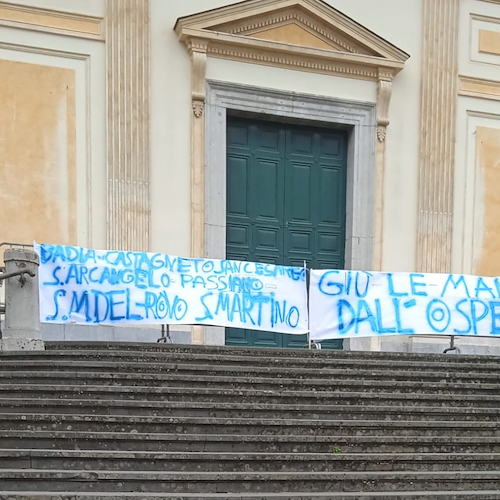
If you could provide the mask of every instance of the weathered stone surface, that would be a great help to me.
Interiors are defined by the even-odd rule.
[[[38,490],[66,492],[70,486],[82,492],[102,491],[121,492],[138,491],[156,493],[184,493],[194,490],[199,493],[239,493],[243,490],[255,492],[323,492],[327,489],[332,492],[357,491],[361,485],[364,492],[401,490],[412,491],[443,489],[450,491],[461,491],[474,490],[478,487],[492,489],[498,486],[500,479],[500,471],[436,472],[327,472],[280,472],[276,473],[256,472],[231,473],[193,472],[158,472],[144,471],[136,472],[112,471],[22,470],[12,469],[7,471],[0,470],[0,488],[15,491],[25,491],[27,486],[32,485]]]
[[[421,406],[417,405],[397,406],[380,405],[376,406],[350,404],[277,404],[233,402],[229,403],[218,403],[216,408],[212,402],[197,402],[169,401],[168,405],[161,401],[128,400],[76,399],[52,399],[11,397],[0,399],[0,412],[5,413],[19,413],[19,412],[56,415],[62,414],[103,415],[189,416],[224,418],[282,418],[319,419],[419,421],[436,420],[478,422],[483,421],[500,421],[500,408],[488,408],[449,406]]]
[[[472,498],[480,500],[500,500],[500,490],[487,490],[477,491],[470,490],[465,492],[434,491],[420,492],[381,492],[355,493],[318,492],[310,494],[289,492],[285,493],[248,493],[238,494],[228,493],[206,493],[202,495],[190,493],[179,494],[173,493],[98,493],[75,492],[59,494],[47,494],[34,491],[0,497],[1,500],[120,500],[124,499],[131,500],[207,500],[211,499],[224,500],[317,500],[321,499],[344,500],[361,499],[366,500],[370,499],[413,500],[468,500]]]
[[[496,358],[480,357],[297,351],[282,351],[128,344],[124,345],[88,344],[78,346],[74,344],[49,344],[46,352],[0,353],[0,500],[143,500],[162,499],[305,500],[361,498],[500,499],[500,365]]]

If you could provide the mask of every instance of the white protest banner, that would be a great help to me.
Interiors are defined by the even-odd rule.
[[[392,273],[334,270],[311,270],[309,295],[311,340],[318,340],[386,335],[425,334],[493,336],[500,335],[500,278],[445,274]]]
[[[57,323],[104,324],[197,324],[223,326],[297,334],[308,332],[306,281],[305,269],[248,262],[187,258],[152,253],[92,250],[79,247],[35,244],[40,260],[39,280],[41,321]]]

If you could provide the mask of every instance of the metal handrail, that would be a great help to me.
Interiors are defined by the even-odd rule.
[[[0,244],[0,248],[2,248],[4,246],[15,247],[13,246],[25,248],[30,247],[28,248],[32,248],[35,246],[32,244],[21,243],[9,242],[1,242]]]
[[[0,274],[0,282],[4,280],[9,279],[13,277],[20,276],[19,280],[23,286],[26,282],[26,278],[25,275],[27,274],[32,278],[36,276],[36,272],[29,270],[20,270],[11,273],[5,274]]]

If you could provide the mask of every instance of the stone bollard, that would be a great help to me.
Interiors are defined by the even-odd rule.
[[[25,270],[27,273],[4,279],[5,287],[5,326],[0,344],[2,351],[36,350],[44,350],[44,344],[41,337],[40,324],[38,278],[39,257],[37,253],[31,250],[16,248],[6,250],[4,254],[5,270],[5,275],[15,274]]]

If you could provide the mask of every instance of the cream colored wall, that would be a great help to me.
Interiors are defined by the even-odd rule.
[[[459,91],[457,117],[457,141],[456,148],[453,250],[452,255],[453,271],[475,274],[500,276],[500,239],[498,223],[500,219],[500,200],[498,193],[500,178],[500,100],[500,3],[480,0],[462,0],[460,17],[459,78]]]
[[[210,0],[191,0],[187,2],[150,0],[151,56],[151,142],[150,146],[151,250],[186,255],[190,253],[190,96],[189,92],[190,62],[186,49],[178,40],[173,27],[178,17],[226,5],[233,2]],[[0,36],[4,43],[0,56],[4,59],[51,67],[72,68],[75,72],[75,116],[74,133],[76,144],[75,174],[77,181],[75,237],[67,241],[97,247],[106,247],[106,88],[105,41],[89,40],[96,25],[89,25],[88,34],[69,33],[62,35],[55,32],[53,24],[40,16],[38,30],[0,24]],[[385,269],[408,270],[413,269],[415,249],[415,206],[417,183],[418,121],[420,66],[421,1],[380,0],[377,4],[370,1],[329,0],[333,6],[411,54],[403,71],[394,80],[387,145],[387,164],[385,194],[383,264]],[[365,102],[376,102],[376,85],[371,82],[209,58],[206,78]],[[105,14],[105,0],[10,0],[0,5],[6,7],[18,5],[45,9],[49,16],[52,9],[102,19]],[[48,232],[40,238],[59,239]],[[29,235],[18,234],[16,238],[29,239]],[[33,99],[38,99],[33,81]],[[29,107],[34,105],[25,101],[22,105]]]
[[[0,151],[2,217],[0,224],[0,241],[30,242],[34,239],[72,244],[103,246],[105,242],[105,206],[106,186],[105,163],[105,47],[101,33],[101,19],[88,16],[102,13],[103,1],[72,0],[67,2],[29,2],[35,7],[19,8],[12,2],[0,2],[0,131],[2,143]],[[74,11],[70,15],[46,9],[64,5]],[[46,10],[37,10],[40,5]]]
[[[384,0],[372,1],[330,0],[329,3],[368,28],[410,54],[410,58],[406,62],[404,68],[394,79],[390,110],[390,124],[387,131],[385,184],[384,195],[384,224],[382,269],[390,271],[413,271],[415,267],[416,231],[416,211],[418,191],[418,165],[421,63],[422,0]]]
[[[9,68],[9,78],[0,78],[0,138],[10,142],[0,147],[1,184],[11,186],[2,192],[2,203],[7,203],[16,183],[4,179],[12,163],[24,177],[35,171],[32,177],[23,180],[23,191],[40,194],[24,207],[32,225],[24,217],[19,227],[4,229],[6,222],[0,218],[0,239],[43,240],[105,248],[108,210],[106,195],[108,187],[106,133],[107,78],[105,28],[106,0],[0,0],[0,69]],[[452,271],[500,275],[498,229],[500,206],[496,188],[499,175],[498,143],[500,139],[500,0],[460,0],[459,45],[458,51],[459,69],[454,182],[448,191],[453,193]],[[234,3],[229,0],[150,0],[150,158],[151,250],[181,255],[190,254],[190,122],[191,118],[190,59],[185,46],[179,42],[173,28],[177,18]],[[410,58],[393,81],[390,120],[386,142],[386,166],[384,191],[383,270],[415,271],[417,264],[417,214],[419,185],[421,84],[422,71],[423,0],[326,0],[331,5],[410,54]],[[376,103],[376,83],[218,59],[208,58],[206,78],[313,95]],[[54,127],[51,120],[60,115],[61,102],[69,106],[62,124]],[[18,199],[2,216],[10,219],[23,208]],[[11,130],[13,108],[24,123],[22,128]],[[28,155],[31,135],[31,144],[50,144],[50,149],[37,148],[36,155]],[[18,97],[15,93],[15,75],[26,75]],[[41,184],[40,177],[54,179],[54,184]],[[49,212],[59,223],[46,224]],[[50,99],[43,99],[44,92],[54,92]]]
[[[189,91],[190,61],[186,49],[177,40],[171,28],[179,17],[233,3],[210,0],[193,0],[182,2],[151,0],[152,64],[151,82],[152,86],[152,142],[151,146],[152,190],[152,249],[187,255],[190,251],[189,232],[190,215],[189,206],[190,173],[188,168],[190,149],[190,96]],[[420,69],[421,0],[382,0],[376,3],[371,1],[329,0],[330,4],[412,55],[394,81],[387,142],[386,202],[384,220],[384,269],[413,270],[415,255]],[[376,102],[376,84],[370,82],[217,59],[208,58],[206,78],[250,85],[366,102]],[[175,117],[175,126],[171,126],[171,117]]]
[[[190,89],[190,66],[189,57],[185,48],[178,40],[173,28],[176,19],[180,15],[195,12],[200,2],[185,3],[181,14],[177,6],[178,2],[165,2],[161,0],[153,0],[150,5],[151,11],[151,186],[151,235],[151,250],[189,256],[190,250],[190,122],[191,114]]]

